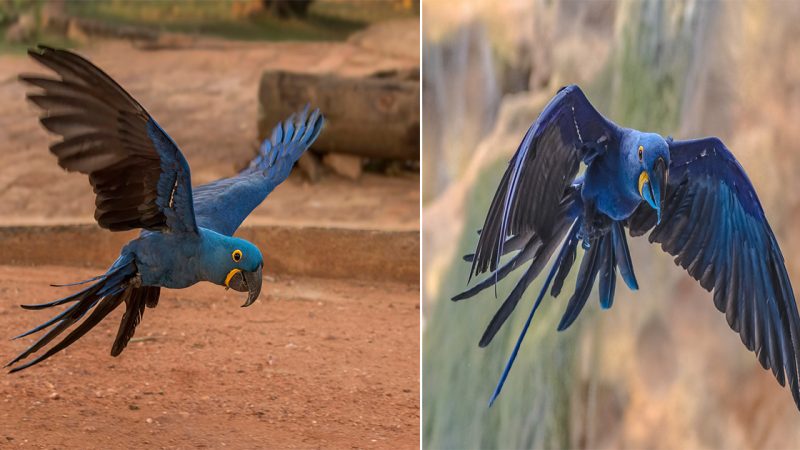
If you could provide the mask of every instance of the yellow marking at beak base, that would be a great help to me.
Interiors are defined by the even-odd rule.
[[[232,269],[227,275],[225,281],[225,286],[228,287],[229,287],[229,283],[232,278],[238,273],[242,271],[239,269]]]
[[[646,171],[642,171],[639,178],[638,185],[638,189],[641,197],[644,198],[643,193],[643,187],[645,183],[649,182],[649,177]]]

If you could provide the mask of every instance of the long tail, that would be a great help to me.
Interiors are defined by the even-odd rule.
[[[500,393],[513,364],[534,315],[549,287],[552,298],[561,293],[565,279],[569,274],[577,258],[578,234],[581,227],[581,219],[577,217],[562,216],[563,222],[559,228],[567,231],[545,243],[534,233],[527,236],[514,236],[508,240],[510,252],[517,252],[506,264],[496,269],[487,278],[452,299],[456,301],[472,297],[481,291],[497,283],[524,263],[531,260],[530,265],[517,282],[514,288],[491,320],[479,343],[481,347],[487,346],[510,315],[529,286],[542,271],[560,245],[558,254],[542,287],[498,383],[489,402],[490,407]],[[564,330],[572,324],[583,308],[598,277],[600,302],[603,309],[612,307],[615,291],[617,269],[630,289],[634,290],[638,288],[622,223],[613,222],[609,232],[595,239],[582,258],[574,291],[568,303],[557,330]],[[473,255],[466,255],[465,260],[470,261]]]
[[[499,395],[515,360],[523,340],[532,321],[533,317],[549,287],[551,282],[556,274],[560,271],[563,262],[570,252],[574,253],[578,241],[577,236],[577,232],[579,228],[579,221],[575,221],[572,226],[566,237],[565,242],[552,266],[550,271],[530,312],[522,331],[521,331],[511,355],[505,366],[500,379],[489,401],[490,408]]]
[[[154,307],[158,301],[159,287],[137,287],[128,284],[136,276],[136,268],[132,255],[122,255],[104,275],[90,280],[96,282],[76,293],[64,298],[43,304],[21,305],[24,309],[38,310],[70,303],[74,304],[46,322],[13,338],[18,339],[48,329],[38,340],[8,363],[5,367],[14,365],[46,346],[71,326],[78,322],[91,310],[91,314],[62,340],[37,357],[26,363],[12,368],[11,373],[22,370],[43,361],[67,347],[83,336],[124,301],[127,306],[118,334],[112,349],[112,355],[116,356],[121,352],[133,334],[133,330],[138,323],[145,305]]]

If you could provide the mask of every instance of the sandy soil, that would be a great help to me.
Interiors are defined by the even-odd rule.
[[[258,82],[263,71],[270,69],[303,70],[312,73],[332,72],[355,76],[395,67],[412,67],[418,60],[368,51],[348,43],[231,43],[198,48],[149,51],[137,49],[125,42],[97,42],[78,50],[107,72],[140,101],[180,146],[191,166],[193,183],[197,185],[230,175],[252,158],[257,144],[257,100]],[[0,55],[0,217],[2,222],[91,220],[94,205],[92,192],[85,177],[62,171],[46,148],[54,141],[38,124],[36,109],[25,101],[26,87],[16,80],[19,73],[47,73],[25,55]],[[356,182],[332,175],[312,186],[296,175],[279,187],[255,213],[251,220],[278,220],[283,222],[320,223],[383,229],[419,229],[419,175],[410,173],[395,177],[368,175]]]
[[[239,309],[243,296],[205,283],[182,291],[164,290],[157,309],[148,309],[132,343],[118,359],[108,355],[122,310],[116,311],[76,344],[40,365],[14,375],[0,375],[0,447],[68,448],[114,448],[140,446],[152,448],[417,448],[419,437],[419,360],[418,285],[391,284],[370,285],[359,282],[285,278],[267,279],[261,299],[249,309]],[[54,311],[26,312],[17,308],[17,303],[46,301],[64,292],[48,286],[49,282],[67,282],[95,275],[93,271],[58,267],[29,268],[0,266],[0,331],[8,337],[46,320]],[[29,341],[0,340],[0,355],[6,359],[22,350]]]

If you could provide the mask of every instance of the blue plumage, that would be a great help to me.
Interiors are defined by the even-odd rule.
[[[552,281],[551,296],[558,296],[575,261],[579,240],[584,251],[573,292],[557,329],[565,330],[577,319],[596,283],[601,307],[613,306],[617,270],[630,289],[639,289],[623,229],[635,237],[649,232],[649,241],[658,243],[707,290],[713,293],[714,303],[764,368],[771,369],[782,386],[788,381],[794,400],[800,409],[800,317],[780,250],[753,188],[740,164],[717,137],[679,142],[615,125],[596,111],[577,86],[560,89],[528,131],[504,175],[490,207],[474,254],[465,258],[472,263],[470,276],[490,271],[490,276],[452,300],[466,299],[495,284],[524,263],[532,261],[489,324],[479,344],[486,347],[518,303],[527,287],[540,273],[556,250],[560,249],[490,402],[498,396],[533,316]],[[501,255],[517,252],[504,266],[498,268]],[[577,175],[582,164],[586,171]]]
[[[146,131],[152,146],[159,158],[160,174],[156,186],[157,197],[155,203],[166,218],[166,228],[172,231],[189,232],[197,232],[197,227],[192,200],[192,189],[189,165],[174,142],[151,117],[146,124]]]
[[[16,338],[47,330],[40,339],[7,364],[14,365],[41,349],[73,325],[82,320],[64,339],[31,361],[15,366],[12,373],[41,362],[77,340],[123,302],[127,306],[111,352],[115,357],[126,347],[146,307],[156,307],[161,288],[184,288],[204,280],[249,294],[244,306],[252,304],[261,292],[263,257],[256,245],[232,236],[238,227],[275,187],[287,178],[295,162],[320,134],[324,121],[318,109],[309,113],[308,107],[276,127],[271,139],[265,141],[249,167],[235,176],[192,188],[189,166],[176,144],[138,102],[107,75],[88,61],[69,51],[41,47],[28,54],[60,76],[55,79],[21,75],[21,80],[42,90],[28,95],[29,99],[43,110],[41,125],[64,139],[49,148],[64,169],[87,174],[96,195],[95,217],[100,226],[112,230],[142,229],[140,235],[122,248],[120,256],[105,274],[79,283],[87,286],[73,295],[48,303],[22,306],[28,309],[41,309],[72,303],[68,308],[45,323]]]
[[[318,108],[311,112],[308,107],[296,114],[274,128],[271,138],[263,142],[257,155],[246,169],[234,177],[216,181],[196,188],[194,194],[195,213],[200,226],[227,235],[231,235],[255,207],[260,204],[273,189],[287,178],[294,164],[320,133],[324,122]]]

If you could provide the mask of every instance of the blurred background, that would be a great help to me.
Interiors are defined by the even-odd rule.
[[[48,284],[86,279],[107,267],[136,232],[110,233],[94,224],[94,194],[85,176],[64,172],[47,149],[56,140],[39,125],[37,109],[25,101],[26,87],[16,79],[22,73],[49,74],[24,53],[37,43],[69,48],[90,59],[136,98],[180,146],[190,165],[194,185],[233,175],[248,164],[273,127],[306,104],[320,108],[327,126],[293,172],[246,221],[236,234],[258,244],[265,258],[263,298],[246,311],[239,308],[240,296],[204,282],[185,290],[163,290],[158,309],[148,312],[127,350],[117,359],[107,355],[122,313],[121,308],[68,350],[19,376],[0,376],[0,447],[24,445],[110,448],[143,446],[173,448],[200,447],[417,448],[419,439],[419,282],[420,29],[419,0],[287,0],[79,1],[0,0],[0,359],[10,358],[32,341],[5,339],[45,320],[54,311],[28,314],[16,305],[64,296]]]
[[[300,164],[302,176],[294,177],[256,216],[279,216],[286,220],[320,220],[418,228],[419,140],[419,4],[410,0],[394,0],[367,4],[358,0],[284,1],[280,0],[182,1],[80,1],[0,0],[0,131],[5,132],[0,173],[0,218],[34,219],[82,219],[93,214],[92,194],[81,177],[68,177],[42,149],[49,139],[34,118],[37,111],[24,103],[24,86],[15,80],[19,73],[37,71],[38,67],[24,52],[37,43],[76,49],[114,77],[137,98],[181,146],[192,167],[193,183],[201,184],[228,175],[248,164],[261,140],[270,135],[273,126],[308,103],[323,110],[328,121],[326,132]],[[70,199],[53,204],[42,192],[41,183],[48,194],[58,193]],[[32,120],[20,120],[20,111]]]
[[[497,290],[498,301],[489,289],[475,299],[456,304],[448,299],[465,289],[469,267],[460,257],[472,251],[489,204],[508,161],[531,123],[560,86],[577,82],[598,110],[619,124],[684,139],[712,135],[720,137],[739,159],[753,182],[783,250],[791,277],[800,285],[800,238],[794,225],[800,211],[800,197],[793,194],[800,186],[796,173],[800,163],[800,3],[781,1],[567,1],[511,0],[506,2],[426,0],[423,5],[423,218],[423,444],[431,448],[794,448],[800,440],[796,409],[788,389],[781,388],[770,373],[762,369],[714,306],[711,298],[662,251],[642,238],[630,240],[641,289],[635,293],[619,288],[614,308],[602,313],[592,300],[573,326],[560,334],[555,329],[568,297],[545,297],[502,394],[490,410],[486,405],[542,281],[533,283],[514,314],[487,349],[477,347],[481,333],[517,278],[510,276]]]

